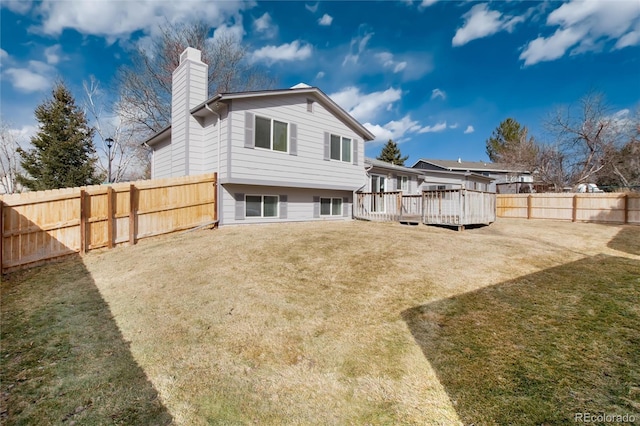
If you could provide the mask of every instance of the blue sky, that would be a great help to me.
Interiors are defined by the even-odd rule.
[[[497,125],[508,116],[516,119],[543,141],[548,139],[541,123],[557,107],[573,104],[590,91],[604,92],[613,114],[631,114],[640,107],[640,0],[601,0],[558,2],[536,1],[333,1],[310,2],[288,1],[249,2],[245,1],[120,1],[2,0],[1,4],[0,78],[1,116],[25,142],[35,130],[34,108],[47,97],[56,78],[63,78],[79,100],[83,97],[83,83],[93,75],[104,87],[109,87],[118,67],[129,62],[129,49],[146,43],[158,33],[158,24],[205,19],[216,32],[232,33],[247,47],[249,60],[266,68],[281,89],[303,82],[320,88],[377,135],[377,141],[366,145],[366,156],[376,157],[387,139],[394,138],[412,165],[419,158],[486,160],[485,142]]]

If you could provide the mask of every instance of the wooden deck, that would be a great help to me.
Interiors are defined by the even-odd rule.
[[[368,193],[357,193],[357,201],[354,207],[354,216],[359,219],[378,221],[394,221],[411,225],[422,224],[454,227],[461,231],[467,225],[490,224],[496,220],[496,195],[492,193],[462,189],[451,189],[449,190],[425,191],[420,195],[404,195],[400,192]]]

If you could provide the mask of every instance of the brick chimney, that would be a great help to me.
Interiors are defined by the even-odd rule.
[[[172,74],[171,135],[172,167],[171,176],[182,176],[200,173],[203,143],[203,133],[202,126],[188,111],[207,100],[208,93],[208,66],[201,61],[201,52],[188,46],[180,56],[180,63]]]

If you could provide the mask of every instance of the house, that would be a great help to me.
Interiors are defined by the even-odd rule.
[[[426,190],[458,189],[463,188],[484,191],[488,191],[494,178],[473,172],[465,171],[433,170],[400,166],[370,158],[365,158],[367,177],[367,184],[361,192],[386,192],[401,191],[405,195],[419,194]]]
[[[470,162],[459,159],[456,161],[446,160],[420,159],[411,167],[427,171],[470,173],[469,177],[479,175],[492,178],[492,182],[484,188],[480,187],[479,188],[467,187],[467,189],[476,189],[485,190],[491,192],[497,192],[497,188],[504,184],[517,183],[515,182],[530,184],[533,180],[531,172],[508,165],[488,162]]]
[[[413,194],[419,194],[423,179],[424,174],[421,170],[409,168],[370,158],[365,158],[365,170],[367,174],[366,185],[360,192],[374,192],[374,193],[399,191],[406,195]]]
[[[232,224],[318,220],[342,220],[351,218],[354,193],[366,184],[364,169],[364,143],[375,138],[370,132],[319,89],[301,84],[289,89],[231,93],[219,93],[209,98],[207,91],[207,65],[201,61],[201,51],[188,47],[180,56],[180,62],[173,74],[172,91],[172,124],[144,142],[152,149],[151,175],[153,179],[218,172],[218,217],[220,225]]]

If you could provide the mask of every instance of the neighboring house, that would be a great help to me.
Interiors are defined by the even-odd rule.
[[[485,188],[490,192],[496,192],[496,185],[500,186],[501,184],[518,182],[523,183],[532,183],[533,179],[530,171],[522,170],[508,165],[488,162],[470,162],[458,160],[444,160],[420,159],[411,167],[423,170],[436,171],[458,172],[469,173],[489,177],[494,180]],[[480,188],[471,188],[467,187],[467,189],[482,189]]]
[[[243,223],[351,219],[354,192],[365,186],[364,159],[364,142],[375,139],[372,134],[319,89],[301,84],[290,89],[217,94],[209,99],[207,92],[207,65],[201,61],[201,51],[188,47],[180,56],[180,64],[173,73],[172,96],[172,124],[145,141],[153,150],[151,171],[152,179],[217,172],[219,181],[218,216],[220,225]]]
[[[400,191],[404,194],[416,194],[420,193],[420,187],[423,182],[423,173],[419,170],[396,165],[376,159],[369,158],[365,158],[365,170],[367,174],[367,178],[366,185],[362,188],[360,192],[389,192]]]
[[[375,159],[365,158],[366,169],[368,177],[366,186],[361,192],[386,192],[401,191],[407,195],[418,194],[425,190],[459,189],[463,188],[484,191],[488,191],[494,178],[471,172],[418,169],[395,165]]]

